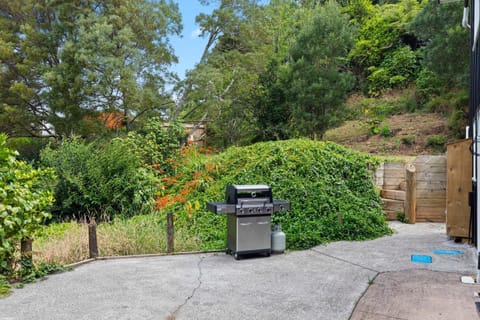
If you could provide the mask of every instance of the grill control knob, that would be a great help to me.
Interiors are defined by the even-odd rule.
[[[244,214],[244,209],[243,208],[239,210],[239,214]]]
[[[253,213],[253,209],[250,208],[248,211],[250,214]]]

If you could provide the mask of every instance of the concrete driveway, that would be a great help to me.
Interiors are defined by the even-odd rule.
[[[236,261],[230,256],[219,253],[198,254],[107,260],[100,260],[76,268],[72,271],[51,276],[46,280],[17,289],[8,297],[0,300],[0,320],[25,319],[265,319],[414,319],[428,319],[433,312],[431,319],[449,319],[448,309],[455,310],[454,319],[476,319],[474,291],[479,291],[477,285],[460,284],[460,275],[472,275],[476,273],[476,256],[473,248],[448,241],[445,232],[445,225],[426,223],[413,225],[391,223],[396,234],[371,241],[357,242],[338,242],[316,247],[310,250],[290,252],[265,258],[253,258]],[[411,263],[411,254],[423,254],[432,256],[432,264]],[[432,254],[435,249],[462,251],[460,255]],[[432,310],[425,308],[418,314],[419,305],[435,306]],[[463,314],[452,306],[460,304]],[[437,305],[444,306],[447,311],[441,311]]]

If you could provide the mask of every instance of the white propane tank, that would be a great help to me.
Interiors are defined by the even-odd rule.
[[[273,225],[273,230],[271,234],[271,245],[272,253],[282,253],[285,251],[286,245],[286,236],[279,225]]]

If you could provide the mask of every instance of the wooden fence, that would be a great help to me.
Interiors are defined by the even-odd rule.
[[[388,162],[383,164],[376,172],[376,185],[381,188],[381,195],[384,206],[384,211],[388,220],[396,220],[399,213],[403,214],[413,222],[446,222],[446,202],[447,160],[446,156],[419,156],[410,163],[402,162]],[[410,172],[410,180],[410,184],[407,178],[408,172]]]

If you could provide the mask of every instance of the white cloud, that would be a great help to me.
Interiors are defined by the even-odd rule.
[[[196,38],[200,37],[201,33],[202,35],[202,30],[199,28],[195,29],[191,34],[190,37],[192,38]]]

